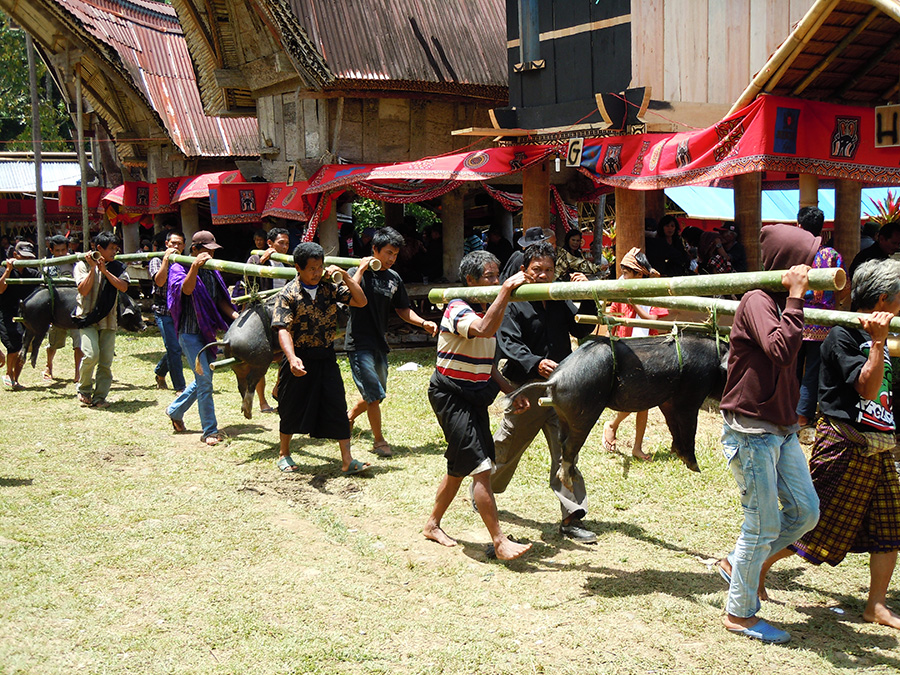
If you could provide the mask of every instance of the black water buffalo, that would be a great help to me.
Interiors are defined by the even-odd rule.
[[[51,290],[47,288],[40,288],[20,302],[20,312],[25,330],[23,341],[23,354],[27,357],[30,351],[31,365],[35,367],[40,346],[51,324],[67,330],[77,328],[71,316],[77,307],[77,289],[73,287],[53,288],[54,297],[51,304]],[[119,292],[117,306],[118,323],[121,328],[133,332],[140,332],[146,329],[140,309],[127,293]]]
[[[228,329],[221,340],[211,343],[202,348],[221,347],[224,358],[235,358],[239,360],[230,367],[236,375],[239,391],[242,399],[241,410],[246,419],[252,419],[253,399],[257,384],[264,375],[279,349],[276,335],[271,326],[272,320],[272,310],[275,300],[274,295],[265,302],[259,302],[248,305],[239,315]],[[201,367],[198,356],[197,368]]]
[[[550,398],[560,419],[560,432],[563,449],[562,460],[558,475],[563,484],[571,486],[569,474],[588,435],[604,410],[610,408],[619,411],[634,412],[660,407],[673,438],[672,449],[690,470],[699,471],[695,455],[695,437],[699,409],[707,397],[720,398],[725,384],[728,349],[726,341],[719,342],[713,337],[682,332],[677,338],[671,335],[611,340],[607,338],[592,339],[563,360],[547,381],[525,385],[509,396],[534,392]]]

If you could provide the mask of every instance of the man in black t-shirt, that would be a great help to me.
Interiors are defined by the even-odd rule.
[[[412,310],[404,284],[398,273],[391,269],[404,242],[402,235],[391,227],[385,227],[376,231],[372,240],[373,256],[364,258],[358,268],[349,271],[365,293],[368,303],[363,307],[350,307],[350,318],[347,326],[345,346],[350,363],[352,376],[362,397],[348,414],[351,426],[356,417],[366,411],[373,435],[373,453],[383,457],[392,456],[392,450],[382,433],[380,403],[385,398],[388,371],[387,356],[389,349],[385,336],[389,314],[392,308],[406,323],[422,328],[432,336],[437,334],[437,324],[424,320]],[[379,271],[370,270],[368,266],[373,258],[382,263]]]
[[[18,313],[20,302],[34,291],[37,286],[25,285],[7,285],[8,278],[39,277],[41,273],[34,267],[22,267],[14,269],[11,260],[35,259],[34,245],[27,241],[20,241],[15,246],[9,263],[5,265],[0,280],[0,341],[7,350],[6,373],[2,378],[5,386],[14,390],[20,389],[18,378],[22,370],[24,363],[19,354],[23,345],[23,338],[21,328],[14,320]]]

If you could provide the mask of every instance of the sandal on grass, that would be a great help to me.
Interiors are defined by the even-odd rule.
[[[174,432],[177,433],[183,433],[187,430],[183,420],[178,420],[170,418]]]
[[[202,442],[209,446],[215,446],[222,442],[224,439],[223,435],[216,433],[218,434],[213,434],[201,438],[201,442]]]
[[[609,440],[607,432],[612,430],[612,426],[605,422],[603,429],[603,446],[606,451],[610,453],[617,453],[617,445],[616,438],[614,434],[612,436],[612,440]]]
[[[276,464],[280,471],[290,473],[298,472],[300,468],[294,461],[290,455],[279,457]]]
[[[380,457],[391,457],[393,453],[390,445],[386,440],[375,442],[371,451],[375,454]]]
[[[357,474],[362,472],[370,468],[372,466],[370,464],[361,462],[361,461],[356,459],[352,459],[347,469],[345,470],[341,470],[341,475],[347,476]]]
[[[260,408],[260,413],[276,413],[277,409],[273,407],[269,406],[267,406],[263,408]]]

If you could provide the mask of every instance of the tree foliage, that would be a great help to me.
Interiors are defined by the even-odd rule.
[[[0,12],[0,63],[5,64],[0,70],[0,151],[28,151],[32,150],[31,103],[25,36],[23,31],[10,29],[6,15]],[[43,151],[70,151],[74,149],[72,142],[74,129],[64,101],[51,79],[43,62],[37,58],[36,70],[39,83],[43,82],[45,86],[38,89]]]

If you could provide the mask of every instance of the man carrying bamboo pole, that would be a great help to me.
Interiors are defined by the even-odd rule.
[[[109,408],[107,398],[112,382],[112,372],[111,368],[115,353],[115,338],[118,325],[117,309],[118,293],[128,291],[129,279],[124,263],[113,260],[119,249],[118,239],[113,232],[101,232],[93,238],[96,255],[89,255],[74,265],[73,274],[77,287],[77,308],[75,318],[81,333],[81,344],[84,355],[80,369],[77,398],[80,405],[98,408]]]
[[[590,333],[594,326],[574,322],[578,310],[572,301],[540,301],[513,303],[508,307],[497,335],[498,350],[506,361],[502,373],[517,388],[529,382],[546,380],[562,360],[571,353],[571,336],[582,338]],[[496,458],[490,484],[495,494],[504,492],[512,479],[521,457],[539,432],[543,430],[550,452],[550,486],[559,500],[562,513],[560,532],[563,536],[581,543],[596,543],[596,535],[584,527],[582,521],[587,511],[586,487],[581,473],[573,467],[571,489],[564,487],[557,475],[562,455],[559,420],[553,407],[540,407],[534,399],[528,409],[518,415],[511,401],[507,403],[500,426],[493,436]],[[555,250],[548,240],[528,246],[525,250],[523,270],[531,281],[541,283],[552,283],[555,275]],[[580,311],[587,314],[595,311],[594,301],[585,300]],[[572,272],[572,281],[587,281],[581,272]]]
[[[71,336],[74,355],[74,381],[78,382],[80,378],[80,367],[83,356],[81,348],[81,335],[78,329],[67,329],[51,326],[47,336],[48,342],[46,353],[47,362],[43,377],[45,381],[53,381],[53,364],[56,352],[63,347],[67,336]],[[52,257],[61,257],[68,254],[68,237],[58,234],[50,237],[47,241]],[[52,265],[44,268],[44,272],[51,277],[73,276],[75,262]]]
[[[0,341],[7,350],[6,373],[2,378],[5,386],[13,390],[21,389],[18,379],[24,365],[20,355],[23,343],[23,336],[19,325],[14,320],[18,313],[19,303],[32,292],[33,287],[24,285],[11,287],[6,283],[9,278],[40,277],[38,268],[24,267],[15,269],[9,260],[0,276]],[[14,248],[12,260],[35,259],[34,247],[29,241],[18,241]]]
[[[727,378],[720,406],[723,417],[723,452],[739,489],[745,518],[733,552],[717,563],[720,573],[729,583],[724,624],[729,631],[768,643],[786,643],[791,635],[756,617],[760,607],[758,591],[762,566],[771,553],[782,550],[814,527],[818,519],[818,500],[797,435],[797,404],[800,393],[795,368],[802,339],[803,317],[803,296],[808,287],[809,268],[822,240],[797,227],[780,224],[761,228],[761,259],[765,270],[789,269],[781,277],[788,294],[754,290],[745,294],[739,304],[731,331]]]

